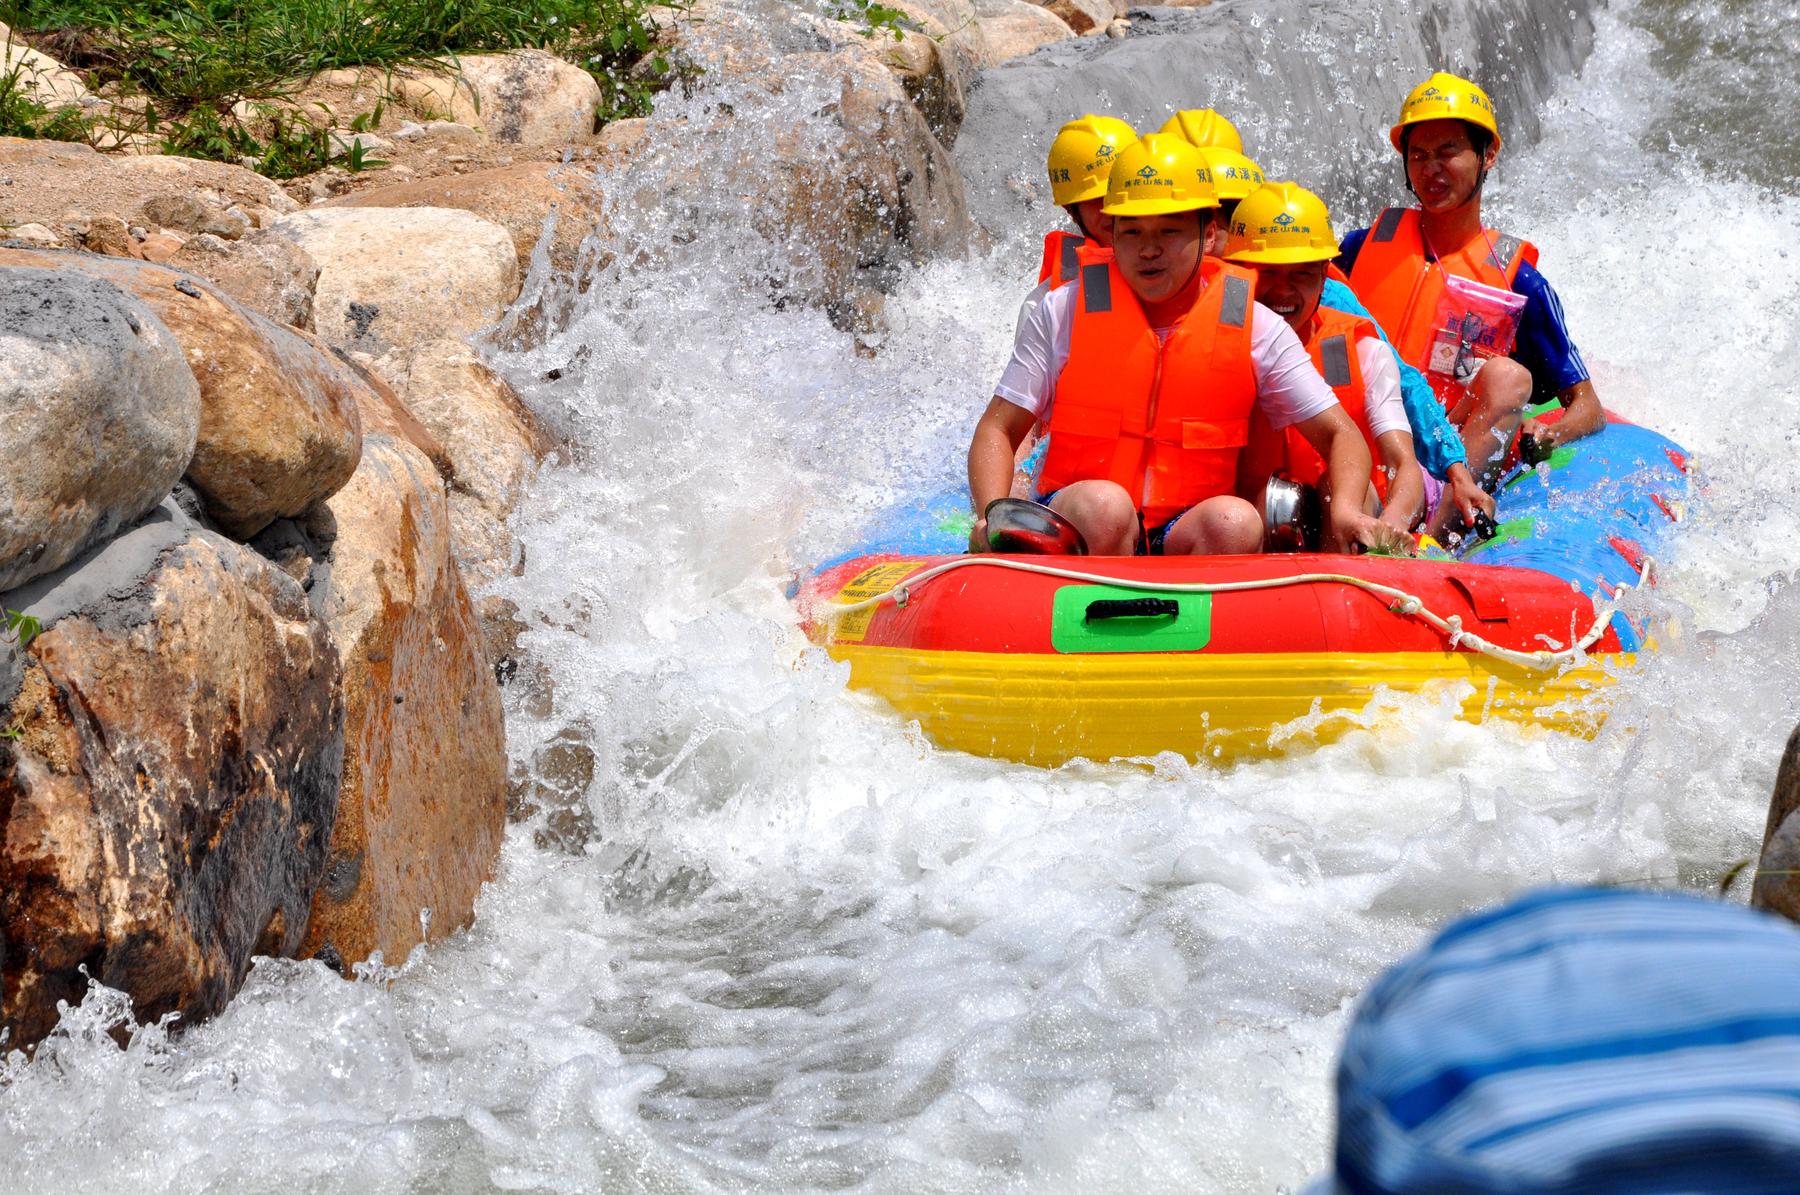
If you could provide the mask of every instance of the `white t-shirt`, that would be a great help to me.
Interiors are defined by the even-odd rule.
[[[1022,303],[1015,322],[1015,349],[1032,312],[1040,305],[1044,297],[1051,292],[1051,282],[1047,280],[1038,283],[1028,294]]]
[[[1258,405],[1276,431],[1305,420],[1338,404],[1335,395],[1316,370],[1307,351],[1283,318],[1261,304],[1252,303],[1250,348]],[[1069,357],[1073,323],[1073,304],[1081,288],[1071,283],[1052,292],[1026,314],[1015,343],[1013,355],[993,393],[1033,413],[1040,424],[1048,424],[1057,379]],[[1398,395],[1398,374],[1395,370],[1395,391]]]
[[[1389,431],[1401,431],[1412,437],[1413,431],[1403,403],[1399,370],[1392,350],[1376,336],[1357,341],[1358,356],[1364,383],[1365,412],[1372,435],[1376,438]]]

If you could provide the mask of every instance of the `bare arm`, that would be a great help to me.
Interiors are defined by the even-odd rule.
[[[1377,437],[1377,447],[1381,455],[1383,467],[1389,476],[1387,498],[1380,521],[1401,532],[1406,532],[1418,519],[1424,500],[1423,474],[1414,452],[1411,434],[1400,431],[1388,431]]]
[[[1327,551],[1346,552],[1357,542],[1369,547],[1376,540],[1375,520],[1363,512],[1362,507],[1369,483],[1372,461],[1361,432],[1340,405],[1335,405],[1295,425],[1304,437],[1327,462],[1327,515],[1324,546]]]
[[[985,509],[994,499],[1010,496],[1014,477],[1015,451],[1037,421],[1032,413],[998,395],[991,399],[989,405],[978,421],[968,453],[968,479],[976,522],[971,533],[970,545],[972,551],[987,551]]]
[[[1558,396],[1564,410],[1560,420],[1547,424],[1539,420],[1531,420],[1524,426],[1538,442],[1552,448],[1593,434],[1605,426],[1606,420],[1605,413],[1591,380],[1584,380],[1562,390]]]

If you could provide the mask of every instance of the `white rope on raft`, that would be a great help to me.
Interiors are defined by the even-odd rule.
[[[1211,583],[1200,582],[1178,583],[1105,576],[1062,567],[1038,564],[1002,555],[969,555],[932,567],[873,597],[847,604],[823,603],[811,612],[828,621],[889,602],[904,606],[912,588],[957,569],[971,567],[997,567],[1069,580],[1102,584],[1119,588],[1162,593],[1207,594],[1261,590],[1305,584],[1338,583],[1360,589],[1389,600],[1391,612],[1420,619],[1444,634],[1450,651],[1465,648],[1504,662],[1545,671],[1567,667],[1584,658],[1589,648],[1602,637],[1626,594],[1647,584],[1655,562],[1646,556],[1635,584],[1620,585],[1598,611],[1594,624],[1569,647],[1526,652],[1502,646],[1464,628],[1459,614],[1444,618],[1426,607],[1421,598],[1397,588],[1347,574],[1310,573],[1248,581]]]

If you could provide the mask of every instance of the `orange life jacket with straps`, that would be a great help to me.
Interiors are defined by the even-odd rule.
[[[1039,480],[1039,489],[1047,492],[1082,480],[1112,480],[1132,495],[1147,526],[1160,526],[1203,500],[1233,491],[1238,454],[1246,442],[1257,393],[1250,350],[1254,273],[1212,257],[1201,263],[1203,285],[1195,305],[1161,339],[1150,326],[1138,300],[1112,261],[1083,265],[1074,302],[1069,359],[1057,379],[1048,429],[1050,445]]]
[[[1403,360],[1428,373],[1441,398],[1452,404],[1461,394],[1448,389],[1430,368],[1431,348],[1443,321],[1439,319],[1446,288],[1445,273],[1510,291],[1521,266],[1538,260],[1538,250],[1530,243],[1492,229],[1484,229],[1466,243],[1457,247],[1433,246],[1441,255],[1434,264],[1428,256],[1418,209],[1385,208],[1365,238],[1349,276],[1350,285],[1377,323],[1386,330]],[[1499,351],[1510,352],[1510,342]]]
[[[1075,280],[1081,266],[1109,261],[1112,255],[1111,249],[1093,240],[1066,231],[1059,230],[1046,234],[1038,281],[1050,283],[1048,289],[1053,291]]]
[[[1370,479],[1385,502],[1388,480],[1367,415],[1365,382],[1357,346],[1364,339],[1380,339],[1375,325],[1366,318],[1320,306],[1300,336],[1315,365],[1367,442],[1374,465]],[[1292,479],[1318,488],[1328,473],[1327,462],[1295,427],[1286,428],[1283,471]]]

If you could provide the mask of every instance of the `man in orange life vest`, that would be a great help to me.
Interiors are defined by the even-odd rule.
[[[1462,430],[1469,466],[1477,472],[1500,455],[1534,395],[1557,397],[1565,410],[1553,425],[1536,421],[1527,429],[1541,450],[1599,431],[1606,419],[1584,364],[1567,333],[1558,296],[1535,268],[1537,249],[1526,242],[1482,226],[1481,191],[1502,147],[1493,106],[1485,92],[1469,81],[1440,71],[1408,94],[1389,139],[1402,156],[1408,185],[1420,207],[1385,209],[1372,227],[1345,236],[1338,264],[1377,322],[1389,332],[1404,360],[1425,372]]]
[[[1314,363],[1360,431],[1379,464],[1369,480],[1382,505],[1380,520],[1397,532],[1407,532],[1424,511],[1425,479],[1413,450],[1413,436],[1401,390],[1400,370],[1393,354],[1370,319],[1320,306],[1328,263],[1339,253],[1326,206],[1316,195],[1288,181],[1266,184],[1237,204],[1224,257],[1255,270],[1257,300],[1283,316],[1298,335]],[[1326,463],[1292,426],[1277,436],[1259,416],[1253,422],[1250,445],[1240,458],[1240,493],[1254,493],[1276,469],[1294,480],[1316,487],[1326,473]]]
[[[1115,219],[1113,261],[1083,264],[1077,282],[1049,293],[1027,319],[993,398],[978,422],[969,451],[969,482],[977,516],[970,546],[986,550],[986,505],[1010,492],[1015,448],[1036,424],[1047,425],[1051,442],[1036,484],[1052,508],[1076,525],[1096,555],[1249,553],[1260,550],[1264,533],[1260,512],[1234,493],[1238,455],[1247,441],[1251,414],[1259,408],[1276,431],[1295,425],[1329,463],[1327,548],[1340,551],[1379,536],[1375,521],[1361,510],[1372,461],[1362,438],[1284,320],[1252,301],[1253,275],[1200,252],[1218,201],[1195,148],[1175,138],[1153,134],[1122,152],[1110,175],[1105,211]]]

